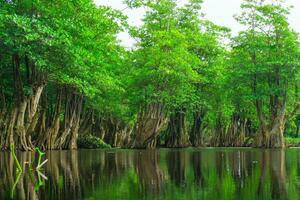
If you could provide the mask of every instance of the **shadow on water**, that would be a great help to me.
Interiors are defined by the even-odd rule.
[[[39,174],[25,170],[30,164],[37,162],[34,153],[17,153],[22,167],[25,173],[18,173],[10,153],[0,153],[0,199],[10,199],[13,195],[13,199],[51,199],[55,200],[66,199],[182,199],[281,199],[300,199],[300,153],[299,149],[281,150],[228,149],[174,150],[161,150],[153,151],[139,150],[109,150],[105,151],[95,150],[65,151],[57,151],[47,152],[46,157],[48,161],[42,171],[49,180],[43,180]]]

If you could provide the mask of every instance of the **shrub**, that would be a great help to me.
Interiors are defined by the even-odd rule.
[[[289,137],[285,138],[286,140],[286,146],[291,147],[299,147],[300,145],[300,138],[294,138]]]
[[[102,141],[100,138],[90,135],[86,135],[84,136],[80,136],[78,139],[77,143],[79,148],[92,149],[104,149],[111,148],[111,146]]]

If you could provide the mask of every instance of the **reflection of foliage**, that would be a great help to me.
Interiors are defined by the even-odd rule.
[[[16,186],[20,179],[22,173],[20,170],[17,175],[16,179],[14,183],[11,191],[11,195],[10,198],[13,199],[14,195],[14,193]]]
[[[58,185],[60,189],[62,189],[64,185],[64,177],[63,176],[59,176]]]
[[[45,160],[41,163],[42,158],[45,154],[46,153],[42,152],[37,146],[36,151],[38,154],[38,163],[36,167],[35,167],[37,174],[38,180],[36,184],[35,185],[34,190],[35,192],[39,191],[40,187],[44,185],[44,183],[43,179],[47,180],[47,178],[40,170],[43,165],[48,161],[47,159]],[[11,143],[10,148],[11,154],[17,166],[17,176],[15,180],[11,190],[10,197],[12,199],[14,199],[14,192],[18,183],[20,180],[21,175],[24,175],[22,167],[15,153],[14,145],[12,144]],[[34,179],[32,172],[34,170],[30,162],[29,164],[28,173],[31,178]],[[26,164],[26,162],[25,162],[21,164]]]
[[[38,161],[37,168],[36,166],[37,171],[48,161],[46,160],[41,163],[41,161],[42,157],[46,154],[40,150],[39,147],[36,147],[35,149],[39,156]]]
[[[40,187],[45,185],[44,184],[44,183],[43,179],[47,180],[47,177],[39,171],[37,171],[38,179],[38,181],[35,186],[35,190],[36,192],[39,191]]]
[[[93,151],[87,150],[76,152],[65,151],[61,152],[51,152],[50,161],[46,169],[50,179],[46,183],[41,174],[32,171],[33,175],[29,180],[28,173],[21,173],[19,178],[20,185],[16,186],[16,182],[8,184],[12,192],[8,195],[15,194],[14,198],[18,198],[22,191],[30,192],[35,191],[39,197],[47,199],[128,199],[136,200],[141,199],[147,200],[158,199],[172,200],[177,199],[234,199],[242,199],[246,200],[259,199],[299,199],[298,189],[300,184],[300,162],[299,151],[292,149],[285,151],[278,150],[266,151],[249,149],[239,150],[235,149],[217,150],[213,149],[197,150],[160,150],[156,155],[142,150],[137,151],[125,150]],[[8,182],[8,176],[4,177],[0,174],[0,199],[8,199],[8,196],[3,196],[3,182]],[[9,170],[8,163],[4,162],[3,157],[0,155],[0,171]],[[163,179],[158,179],[157,174],[162,175]],[[182,174],[176,176],[176,172]]]
[[[14,159],[14,161],[15,161],[19,171],[22,172],[22,168],[19,162],[15,153],[14,146],[12,143],[10,146],[11,153]]]
[[[44,174],[40,172],[40,168],[48,161],[47,159],[41,163],[42,157],[46,154],[40,150],[39,147],[36,147],[35,149],[39,156],[38,161],[38,163],[36,169],[38,177],[38,181],[35,186],[35,191],[37,191],[41,188],[40,187],[44,185],[44,183],[43,179],[47,180],[47,178]]]

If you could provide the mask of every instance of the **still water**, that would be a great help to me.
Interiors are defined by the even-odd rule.
[[[133,200],[142,199],[148,200],[163,199],[175,200],[184,199],[189,200],[193,199],[218,200],[226,199],[230,200],[279,199],[300,199],[300,149],[278,150],[236,149],[200,149],[170,150],[163,149],[154,151],[138,150],[95,150],[59,151],[47,152],[46,158],[48,161],[39,174],[36,170],[28,170],[30,163],[37,163],[34,153],[18,153],[19,160],[24,170],[23,174],[16,172],[16,166],[9,153],[0,153],[0,199],[42,199],[65,200],[85,199],[89,200],[98,199],[108,200],[123,199]]]

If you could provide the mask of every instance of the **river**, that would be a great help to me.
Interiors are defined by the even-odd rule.
[[[34,169],[38,160],[34,153],[18,153],[17,156],[23,168],[23,173],[17,172],[15,163],[9,153],[0,153],[0,199],[42,199],[65,200],[85,199],[90,200],[97,199],[110,200],[121,199],[136,200],[147,199],[187,200],[198,199],[227,200],[282,199],[300,199],[300,149],[274,150],[222,148],[205,148],[201,149],[189,149],[173,150],[169,149],[151,150],[89,150],[67,151],[47,151],[44,159],[49,161],[38,171]]]

